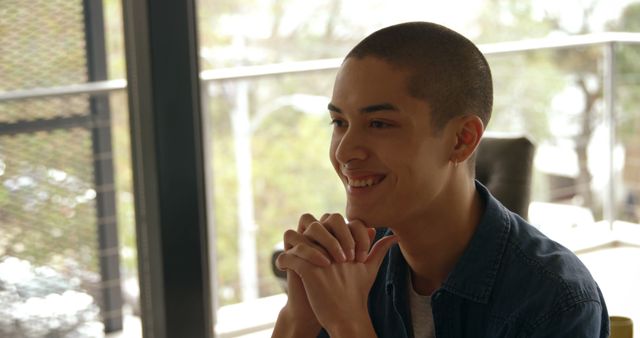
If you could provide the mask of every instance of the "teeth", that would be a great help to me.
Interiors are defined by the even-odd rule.
[[[368,178],[366,179],[349,179],[349,185],[353,186],[354,187],[369,187],[374,185],[378,183],[373,179],[375,178]]]

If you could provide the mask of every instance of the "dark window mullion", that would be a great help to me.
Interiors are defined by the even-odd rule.
[[[195,0],[178,1],[168,0],[144,0],[140,1],[124,1],[126,45],[134,179],[143,331],[145,337],[213,337],[213,320],[208,269],[206,209],[200,108],[195,5]]]

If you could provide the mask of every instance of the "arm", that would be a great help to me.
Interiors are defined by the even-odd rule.
[[[310,214],[301,215],[297,230],[289,230],[284,234],[285,252],[305,260],[310,264],[320,267],[325,267],[335,262],[354,261],[352,260],[364,261],[370,246],[369,232],[361,222],[355,222],[351,224],[345,224],[344,219],[338,214],[325,214],[318,220]],[[287,280],[288,298],[287,303],[280,312],[273,332],[271,337],[316,337],[321,328],[316,316],[310,307],[305,288],[299,275],[287,269]]]
[[[389,237],[379,242],[368,252],[376,231],[357,220],[347,224],[340,214],[325,214],[319,221],[307,214],[301,217],[297,231],[289,230],[284,235],[285,252],[281,254],[276,263],[279,268],[288,272],[289,299],[279,316],[273,333],[273,337],[301,337],[312,336],[318,332],[320,324],[327,330],[332,337],[376,337],[368,314],[367,303],[368,294],[384,256],[389,247],[395,243],[395,237]]]
[[[292,253],[283,253],[277,260],[278,268],[292,270],[301,278],[310,305],[320,324],[327,330],[331,337],[376,337],[369,315],[367,306],[368,294],[374,281],[385,254],[392,245],[396,243],[396,236],[387,236],[376,243],[364,262],[352,262],[334,263],[328,266],[320,267]]]
[[[287,280],[289,293],[287,303],[279,313],[273,332],[271,337],[279,338],[316,337],[321,329],[320,325],[309,305],[300,277],[291,271],[287,271]]]
[[[308,302],[305,289],[299,276],[292,271],[287,271],[287,291],[288,297],[287,302],[280,312],[277,319],[272,335],[273,338],[316,337],[321,328],[319,323]],[[305,242],[301,235],[311,222],[319,222],[312,215],[306,214],[300,218],[297,231],[290,230],[284,233],[285,250],[290,250],[301,243]],[[325,256],[324,252],[316,250],[309,250],[308,245],[305,252],[307,259],[320,266],[326,266],[330,264],[329,258]]]
[[[539,326],[532,332],[531,337],[574,337],[597,338],[609,338],[609,323],[607,311],[599,302],[592,300],[577,304],[549,318]]]

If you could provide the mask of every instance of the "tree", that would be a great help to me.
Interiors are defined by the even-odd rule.
[[[344,56],[347,50],[369,32],[389,23],[391,14],[383,1],[367,1],[368,13],[386,13],[361,23],[351,19],[347,10],[350,3],[339,0],[308,2],[296,0],[242,1],[201,1],[199,8],[203,69],[283,62]],[[252,176],[259,236],[260,282],[261,295],[267,295],[278,290],[269,270],[268,260],[272,245],[279,240],[283,229],[294,226],[299,213],[314,209],[320,212],[333,211],[342,207],[341,187],[332,185],[336,181],[323,153],[327,135],[317,132],[323,129],[321,118],[303,115],[293,107],[282,107],[273,112],[254,133],[251,146],[254,154]],[[496,130],[515,130],[527,132],[539,140],[554,139],[550,127],[551,102],[557,93],[568,86],[576,86],[584,95],[584,109],[578,114],[579,132],[571,136],[579,143],[581,139],[590,140],[601,95],[597,64],[599,49],[586,49],[581,52],[549,51],[490,57],[496,88],[495,113],[489,128]],[[214,139],[215,215],[219,240],[218,261],[220,284],[231,290],[221,303],[230,303],[238,300],[237,252],[236,235],[237,224],[236,185],[230,112],[234,110],[237,88],[233,80],[214,84],[207,90],[212,94],[207,103],[212,123],[209,127]],[[590,2],[584,12],[583,26],[577,28],[567,26],[556,13],[540,11],[534,2],[511,0],[489,0],[475,23],[476,36],[469,34],[475,42],[515,41],[524,38],[545,37],[552,33],[575,34],[589,29],[587,22],[596,5]],[[247,81],[247,96],[249,118],[254,119],[261,108],[269,105],[279,97],[297,94],[329,96],[333,73],[328,73],[292,75]],[[581,170],[581,180],[590,183],[589,169],[585,165]],[[586,204],[591,205],[590,189],[583,194]],[[408,6],[402,15],[412,14]],[[424,12],[422,20],[429,20],[428,13]],[[586,150],[582,162],[586,163]]]
[[[535,143],[540,144],[553,137],[550,125],[553,97],[566,86],[566,81],[561,71],[556,65],[550,51],[536,51],[534,52],[512,53],[504,55],[488,56],[494,79],[494,104],[493,115],[488,126],[489,131],[522,133],[532,138]],[[479,44],[514,41],[535,38],[543,38],[551,32],[551,25],[541,17],[534,15],[533,2],[528,2],[505,0],[484,1],[484,6],[476,18],[475,36],[471,36],[472,40]],[[537,200],[547,200],[549,193],[546,177],[541,177],[534,171],[533,198]]]
[[[576,180],[576,192],[582,199],[581,204],[594,210],[596,206],[593,197],[591,183],[593,178],[589,168],[588,147],[598,121],[598,104],[603,98],[603,79],[601,75],[602,69],[597,66],[602,64],[602,53],[600,48],[587,47],[576,50],[561,49],[554,52],[554,58],[557,65],[570,75],[573,85],[581,91],[583,99],[582,111],[576,118],[579,125],[579,132],[573,136],[578,162],[578,176]],[[586,34],[590,32],[589,23],[594,12],[596,2],[590,2],[582,11],[582,20],[578,31],[572,31],[562,25],[561,20],[557,17],[547,16],[547,20],[551,23],[554,30],[568,34]]]
[[[545,91],[546,111],[551,111],[551,99],[564,87],[573,87],[581,93],[582,103],[575,105],[581,108],[579,113],[574,116],[573,124],[577,126],[576,131],[565,135],[553,135],[552,139],[567,137],[573,141],[578,161],[578,175],[575,183],[577,195],[582,199],[573,201],[590,208],[598,214],[600,209],[593,196],[592,185],[592,176],[589,166],[588,147],[592,139],[595,128],[600,121],[603,91],[602,66],[602,49],[596,46],[573,49],[556,49],[551,51],[531,53],[526,67],[534,69],[534,73],[544,68],[557,79],[554,86]],[[482,39],[506,39],[517,40],[527,37],[543,37],[552,35],[566,35],[585,34],[592,31],[592,19],[599,1],[587,1],[582,8],[575,8],[576,12],[581,13],[578,24],[569,25],[563,20],[562,13],[545,10],[535,15],[534,3],[509,0],[489,0],[483,14],[478,20]],[[524,111],[533,115],[535,120],[546,121],[542,111]],[[533,133],[544,136],[544,126],[536,126],[540,128]],[[538,82],[535,87],[549,87],[546,82]],[[519,88],[511,84],[509,88]],[[518,101],[508,101],[516,105]],[[538,108],[543,108],[544,104],[540,104]]]

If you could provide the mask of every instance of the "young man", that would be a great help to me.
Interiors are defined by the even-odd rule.
[[[480,51],[466,38],[444,27],[430,23],[415,22],[396,25],[377,31],[358,44],[346,57],[337,75],[329,109],[334,127],[330,151],[331,162],[345,187],[347,196],[346,215],[326,214],[319,219],[309,215],[302,215],[298,229],[285,232],[285,251],[276,262],[288,275],[288,302],[281,311],[273,333],[273,337],[440,337],[608,337],[608,314],[600,290],[584,266],[572,252],[547,238],[522,219],[502,206],[474,177],[474,154],[490,117],[492,106],[492,82],[489,66]]]

